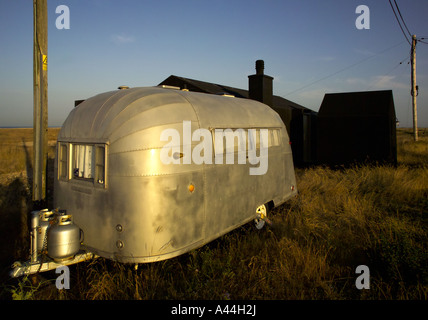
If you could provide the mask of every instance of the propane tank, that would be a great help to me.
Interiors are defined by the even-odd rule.
[[[81,240],[81,231],[79,227],[73,223],[71,215],[57,215],[53,224],[48,228],[47,233],[47,247],[49,256],[56,261],[62,261],[73,258],[75,254],[79,251],[80,247]]]
[[[48,211],[48,209],[44,209],[39,212],[39,223],[37,235],[37,249],[38,253],[41,253],[47,249],[47,236],[46,232],[48,227],[49,227],[50,223],[54,217],[54,212],[52,211]]]

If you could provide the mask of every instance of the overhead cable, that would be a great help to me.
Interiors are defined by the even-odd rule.
[[[389,3],[393,11],[395,17],[404,36],[407,42],[411,45],[411,44],[405,32],[406,31],[404,31],[399,19],[393,6],[391,2],[391,0],[389,0]]]

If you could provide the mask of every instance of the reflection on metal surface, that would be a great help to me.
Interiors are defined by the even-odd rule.
[[[86,100],[73,109],[64,124],[58,136],[58,146],[65,145],[55,162],[54,206],[66,209],[85,234],[84,244],[87,249],[99,256],[123,262],[142,263],[169,259],[201,246],[246,223],[257,220],[261,226],[270,221],[267,217],[269,207],[278,206],[297,194],[295,177],[290,144],[286,129],[278,114],[266,105],[257,101],[154,87],[144,88],[132,88],[102,93]],[[104,174],[98,178],[74,178],[71,171],[67,177],[67,170],[72,170],[73,145],[101,147],[92,153],[91,160],[79,161],[92,171],[92,175]],[[207,136],[215,149],[215,138],[211,134],[217,130],[226,131],[230,127],[234,142],[227,147],[227,134],[222,136],[227,149],[221,162],[216,163],[215,152],[205,153],[201,144],[203,140],[192,139],[192,133],[198,132]],[[179,143],[172,143],[172,137],[162,141],[161,136],[167,129],[175,130],[180,137]],[[251,163],[249,157],[239,160],[240,147],[254,151],[257,158]],[[166,164],[161,161],[161,152],[168,142],[170,147],[166,155],[180,164]],[[251,175],[249,170],[257,168],[256,160],[259,166],[266,160],[265,174]],[[203,161],[192,162],[192,152],[198,152]],[[265,158],[258,148],[264,147],[268,149]],[[260,135],[262,128],[266,133],[266,143]]]

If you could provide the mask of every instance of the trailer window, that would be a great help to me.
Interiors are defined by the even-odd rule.
[[[72,161],[73,178],[88,179],[93,179],[93,161],[92,157],[93,151],[93,146],[89,145],[73,145],[73,163]]]
[[[246,150],[246,142],[248,138],[248,134],[246,130],[242,129],[224,129],[216,128],[211,131],[215,154],[224,154],[237,152]]]
[[[72,175],[73,179],[85,180],[93,182],[96,184],[104,185],[105,181],[105,145],[74,144],[73,143],[72,154]]]
[[[59,179],[63,180],[67,180],[69,179],[68,160],[68,145],[65,143],[60,143],[58,147],[58,173]]]
[[[268,131],[270,131],[269,140],[269,147],[274,146],[279,146],[280,144],[280,130],[278,129],[272,129]]]
[[[268,130],[268,141],[263,144],[269,147],[276,146],[280,145],[280,129],[261,129],[257,128],[243,129],[221,129],[217,128],[212,130],[213,144],[214,144],[215,154],[226,153],[230,153],[242,151],[245,151],[248,145],[248,150],[259,150],[261,146],[261,141],[260,130]],[[222,140],[216,143],[216,138]]]
[[[254,128],[252,131],[248,132],[248,149],[251,150],[255,150],[253,149],[259,150],[260,148],[260,134],[258,130],[254,130]]]
[[[96,145],[95,148],[95,182],[99,184],[104,184],[105,182],[105,147],[103,146]]]

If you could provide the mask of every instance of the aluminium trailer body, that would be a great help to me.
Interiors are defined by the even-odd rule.
[[[252,100],[235,98],[154,87],[112,91],[100,94],[86,100],[73,109],[64,123],[58,136],[57,155],[55,162],[54,195],[54,206],[72,215],[75,222],[84,232],[84,247],[91,252],[102,257],[126,263],[143,263],[172,258],[201,246],[238,227],[260,217],[258,212],[264,205],[279,206],[297,193],[291,149],[286,129],[278,114],[266,105]],[[216,161],[215,132],[228,129],[234,136],[235,145],[228,149],[225,135],[222,161]],[[189,135],[203,128],[211,133],[212,150],[201,148],[201,141],[209,138],[189,139]],[[266,171],[261,174],[250,174],[250,169],[258,167],[248,161],[251,144],[259,158],[259,167],[267,160]],[[237,144],[243,141],[248,150],[244,162],[238,163]],[[182,139],[174,145],[172,137],[161,139],[164,132],[177,132]],[[190,157],[189,152],[204,157],[205,161],[201,163]],[[161,159],[165,155],[179,163],[166,163]],[[234,155],[234,163],[226,163],[227,153]],[[268,135],[268,145],[261,137],[263,129]],[[267,155],[263,158],[260,148],[267,147]],[[237,132],[245,139],[240,141]],[[213,161],[206,161],[210,156]]]

